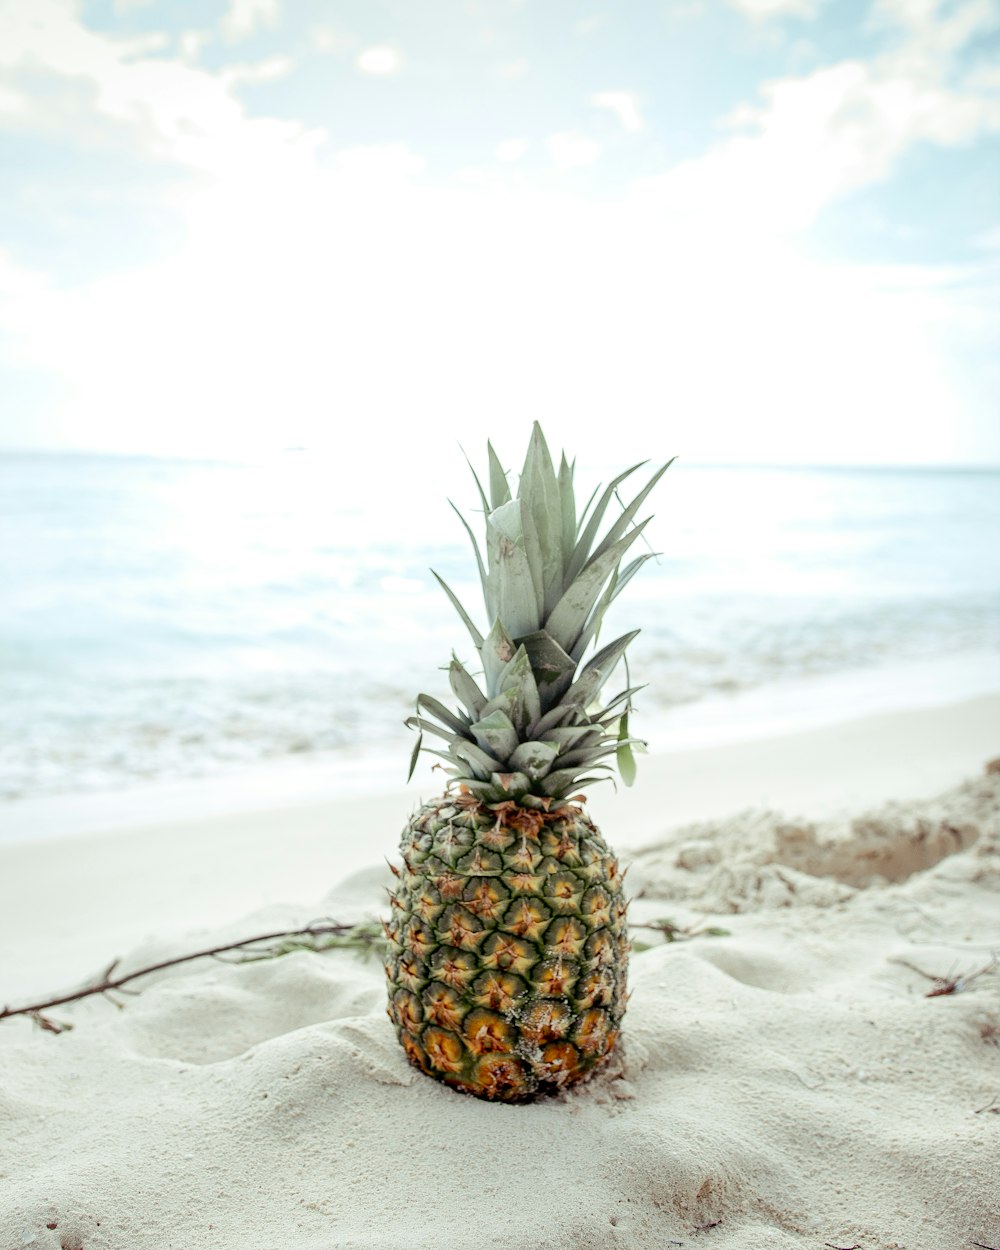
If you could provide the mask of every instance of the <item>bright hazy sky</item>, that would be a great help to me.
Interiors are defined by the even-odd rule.
[[[620,448],[706,461],[1000,463],[1000,4],[995,0],[432,0],[0,0],[0,446],[251,456],[293,444],[350,454],[371,473],[394,456],[417,468],[438,453],[458,472],[455,442],[477,450],[487,432],[520,455],[531,419],[540,417],[554,443],[621,462]]]

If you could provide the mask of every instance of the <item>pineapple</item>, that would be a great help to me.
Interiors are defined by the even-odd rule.
[[[612,768],[606,758],[616,754],[619,773],[628,785],[635,774],[627,716],[634,688],[627,688],[601,706],[597,696],[638,630],[603,646],[584,662],[610,603],[653,553],[640,554],[621,570],[621,560],[648,523],[634,516],[668,465],[664,465],[599,538],[602,520],[622,481],[639,465],[618,477],[576,517],[572,467],[563,455],[557,475],[541,429],[536,422],[515,497],[493,448],[489,446],[489,499],[476,477],[486,521],[486,564],[470,526],[460,517],[473,543],[490,627],[485,637],[447,584],[434,573],[469,631],[481,665],[481,683],[454,657],[448,672],[458,711],[423,693],[408,724],[419,731],[409,773],[411,777],[426,733],[439,738],[451,778],[445,793],[418,808],[401,836],[402,859],[386,931],[389,1016],[412,1064],[451,1087],[489,1100],[524,1101],[584,1078],[611,1056],[625,1011],[627,956],[626,904],[617,860],[586,813],[579,792]]]

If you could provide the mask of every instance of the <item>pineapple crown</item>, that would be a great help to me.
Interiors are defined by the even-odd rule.
[[[589,647],[596,643],[605,611],[653,552],[638,555],[622,569],[621,560],[652,518],[635,523],[637,512],[672,460],[655,472],[647,484],[599,538],[605,514],[621,483],[646,462],[634,465],[612,481],[599,497],[597,487],[578,518],[574,493],[574,467],[563,454],[557,475],[540,424],[535,423],[515,496],[493,447],[489,443],[489,497],[472,469],[486,521],[486,563],[470,524],[455,510],[472,541],[490,628],[484,637],[450,587],[434,573],[467,628],[480,658],[483,687],[456,657],[449,666],[449,682],[462,707],[455,713],[427,694],[417,696],[417,713],[405,723],[419,732],[410,763],[410,778],[422,748],[448,761],[448,773],[484,802],[515,801],[540,808],[602,778],[612,767],[600,761],[615,753],[621,779],[630,786],[636,772],[627,720],[635,687],[627,687],[601,707],[598,696],[638,629],[605,645],[580,666]],[[425,732],[444,740],[445,750],[422,747]]]

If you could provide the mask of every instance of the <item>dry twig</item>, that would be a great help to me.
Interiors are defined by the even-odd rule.
[[[109,992],[136,993],[124,987],[134,980],[168,968],[203,958],[220,958],[235,951],[240,957],[226,962],[244,963],[277,957],[301,949],[317,951],[340,947],[366,950],[381,939],[381,927],[370,924],[345,925],[330,921],[316,921],[301,929],[263,934],[164,960],[115,977],[120,960],[113,960],[97,980],[74,992],[19,1007],[6,1006],[0,1009],[0,1021],[17,1016],[26,1016],[34,1020],[42,1029],[57,1034],[72,1029],[71,1025],[55,1021],[42,1014],[46,1010],[99,994],[106,996],[118,1007],[122,1006]],[[262,949],[261,943],[272,943]]]
[[[729,936],[729,931],[716,926],[688,927],[680,926],[669,920],[657,920],[648,922],[629,922],[629,928],[647,930],[659,933],[663,935],[665,942],[669,943],[691,939],[700,936]],[[647,949],[643,943],[633,943],[634,948],[638,950]]]
[[[112,996],[112,991],[123,994],[133,994],[138,992],[124,987],[141,977],[199,959],[214,958],[223,962],[244,963],[270,959],[301,949],[319,951],[337,948],[368,950],[382,942],[382,928],[377,924],[348,925],[326,920],[313,922],[301,929],[266,933],[161,961],[115,977],[120,960],[114,959],[95,981],[76,991],[19,1007],[4,1006],[0,1011],[0,1021],[18,1016],[27,1016],[44,1030],[56,1034],[72,1030],[72,1024],[55,1020],[43,1013],[50,1009],[100,994],[120,1008],[124,1005]],[[667,919],[629,926],[659,932],[668,943],[700,936],[722,936],[728,931],[714,927],[682,928]],[[229,954],[235,954],[236,958],[226,959]]]
[[[891,961],[907,968],[928,980],[934,982],[934,986],[924,996],[929,998],[963,992],[980,976],[993,972],[997,967],[997,959],[994,955],[989,963],[971,973],[964,975],[952,975],[945,977],[927,972],[904,959],[895,959]]]

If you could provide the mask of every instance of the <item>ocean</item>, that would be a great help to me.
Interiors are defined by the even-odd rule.
[[[252,464],[68,454],[0,454],[0,797],[11,802],[37,795],[118,789],[151,779],[220,775],[272,758],[345,751],[399,752],[402,781],[409,741],[401,725],[418,691],[447,695],[443,672],[453,649],[467,661],[472,644],[428,569],[435,568],[469,606],[477,604],[478,584],[465,534],[443,498],[392,501],[344,492],[310,455],[292,451]],[[621,597],[602,634],[642,627],[630,653],[632,680],[647,684],[637,700],[636,728],[657,745],[653,728],[670,723],[673,735],[725,734],[747,707],[812,706],[822,719],[851,711],[842,700],[878,688],[884,706],[920,701],[906,673],[938,671],[956,697],[1000,687],[1000,471],[710,467],[673,465],[650,501],[656,516],[647,533],[657,553]],[[464,466],[459,466],[453,497],[476,523]]]

